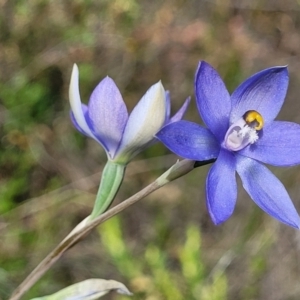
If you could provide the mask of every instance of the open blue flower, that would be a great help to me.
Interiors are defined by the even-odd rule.
[[[282,184],[261,162],[277,166],[290,166],[300,163],[300,125],[290,122],[274,121],[284,101],[288,85],[288,73],[286,67],[275,67],[264,70],[254,75],[241,84],[230,96],[219,74],[207,62],[200,62],[195,76],[195,89],[197,106],[199,113],[208,128],[186,121],[180,121],[166,126],[157,134],[157,138],[161,141],[172,151],[178,155],[193,160],[202,161],[217,158],[210,170],[206,181],[207,207],[212,219],[215,224],[220,224],[226,220],[232,215],[236,202],[237,197],[236,170],[242,180],[243,186],[255,203],[267,213],[282,222],[296,228],[300,228],[300,219],[286,190]]]
[[[146,93],[135,107],[129,116],[120,92],[113,80],[107,77],[100,82],[94,90],[87,105],[81,103],[79,88],[79,73],[77,65],[74,65],[71,78],[69,94],[71,109],[71,118],[75,127],[82,133],[94,139],[103,146],[106,152],[109,160],[121,164],[127,164],[132,158],[154,142],[154,135],[165,125],[180,120],[184,114],[191,99],[187,99],[178,112],[170,119],[170,97],[168,92],[165,92],[161,82],[154,84]]]

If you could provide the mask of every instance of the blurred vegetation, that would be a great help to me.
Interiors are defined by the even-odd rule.
[[[300,123],[300,1],[266,0],[262,1],[194,0],[139,1],[135,0],[98,1],[66,0],[59,1],[35,0],[1,0],[0,5],[0,140],[0,299],[7,299],[11,292],[39,262],[71,229],[91,211],[105,157],[102,147],[74,130],[69,120],[68,85],[73,62],[79,65],[81,97],[86,102],[95,85],[107,74],[116,81],[129,108],[133,107],[150,85],[161,79],[166,89],[171,91],[173,112],[180,106],[186,97],[193,94],[193,77],[199,60],[205,60],[217,68],[231,91],[250,74],[273,65],[289,65],[290,79],[289,93],[279,118]],[[52,293],[70,284],[93,277],[119,280],[135,293],[132,299],[158,300],[163,299],[192,299],[295,300],[300,298],[300,237],[298,232],[273,220],[258,209],[240,187],[238,206],[233,217],[221,226],[215,227],[210,220],[205,207],[205,178],[209,165],[164,188],[105,224],[82,242],[71,249],[28,293],[24,299]],[[137,158],[128,168],[127,177],[116,202],[122,201],[143,187],[174,162],[176,158],[160,145],[155,145]],[[300,212],[299,167],[280,170],[271,168],[286,186],[296,206]],[[185,118],[201,123],[193,102]],[[102,299],[123,299],[120,295],[112,294]]]

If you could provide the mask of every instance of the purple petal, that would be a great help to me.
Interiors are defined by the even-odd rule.
[[[168,120],[166,124],[170,124],[174,122],[180,121],[184,115],[189,105],[191,98],[192,97],[188,97],[185,101],[183,105],[182,106],[173,117],[169,120]]]
[[[238,153],[242,155],[271,165],[280,166],[288,166],[295,165],[300,163],[300,125],[290,122],[274,121],[264,128],[260,137],[257,142],[250,146],[245,148]]]
[[[235,157],[232,153],[226,150],[222,149],[220,153],[216,162],[214,163],[209,172],[206,183],[207,205],[209,212],[213,222],[217,225],[227,220],[232,214],[236,203],[237,195],[237,187],[235,175],[236,162]]]
[[[266,124],[274,120],[281,108],[287,91],[288,83],[288,72],[286,67],[274,67],[262,71],[254,75],[241,84],[234,92],[231,97],[232,101],[232,111],[230,117],[230,122],[233,123],[243,116],[243,114],[249,110],[255,110],[261,114]]]
[[[242,180],[243,186],[255,203],[263,210],[270,215],[282,222],[288,225],[296,228],[300,228],[300,218],[284,186],[265,166],[254,160],[238,155],[237,158],[237,171]]]
[[[219,153],[219,146],[215,138],[211,132],[207,129],[195,123],[190,122],[182,120],[165,126],[157,133],[156,137],[168,148],[173,152],[178,155],[185,158],[193,160],[198,160],[200,161],[212,159],[217,157]]]
[[[229,126],[229,117],[231,109],[231,103],[230,96],[222,80],[216,70],[211,67],[208,63],[203,61],[199,63],[198,70],[196,71],[195,82],[195,87],[196,99],[198,110],[204,122],[207,126],[217,138],[221,142],[224,138],[226,132]]]
[[[90,98],[89,105],[88,103],[89,118],[92,124],[94,133],[103,140],[109,150],[110,157],[113,157],[121,139],[128,117],[127,109],[121,95],[119,90],[112,79],[107,77],[101,81],[94,90]]]

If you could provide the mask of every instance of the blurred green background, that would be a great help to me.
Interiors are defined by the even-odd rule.
[[[80,85],[82,100],[86,102],[94,87],[104,76],[109,75],[116,81],[130,110],[150,86],[161,79],[165,88],[171,91],[173,112],[179,108],[187,96],[191,95],[193,100],[186,116],[190,121],[201,122],[194,105],[193,77],[199,60],[205,60],[217,68],[231,91],[242,81],[255,72],[274,65],[289,65],[290,85],[285,104],[278,118],[300,123],[300,1],[260,0],[165,1],[109,0],[90,1],[74,0],[49,1],[45,0],[0,0],[0,269],[0,300],[7,299],[11,292],[54,246],[65,237],[74,226],[90,213],[105,159],[104,151],[94,141],[83,136],[73,128],[69,119],[68,84],[73,63],[77,63],[80,71]],[[131,299],[162,300],[200,299],[207,300],[239,299],[246,300],[295,300],[300,298],[300,232],[277,222],[257,208],[240,186],[237,207],[231,219],[221,226],[213,226],[205,206],[205,179],[209,166],[198,169],[155,193],[98,228],[82,242],[74,247],[25,295],[24,300],[52,293],[70,284],[93,277],[120,280],[135,294]],[[140,155],[129,165],[125,182],[115,202],[120,202],[151,182],[178,158],[158,143]],[[271,168],[286,186],[299,212],[300,210],[300,167],[283,169]],[[102,299],[128,299],[113,293]]]

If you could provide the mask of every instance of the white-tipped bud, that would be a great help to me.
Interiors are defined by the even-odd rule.
[[[155,135],[161,128],[165,122],[166,114],[166,96],[164,88],[161,82],[159,82],[150,87],[149,89],[133,110],[126,125],[121,143],[113,160],[119,162],[129,162],[133,157],[146,148],[149,143],[153,140]]]

